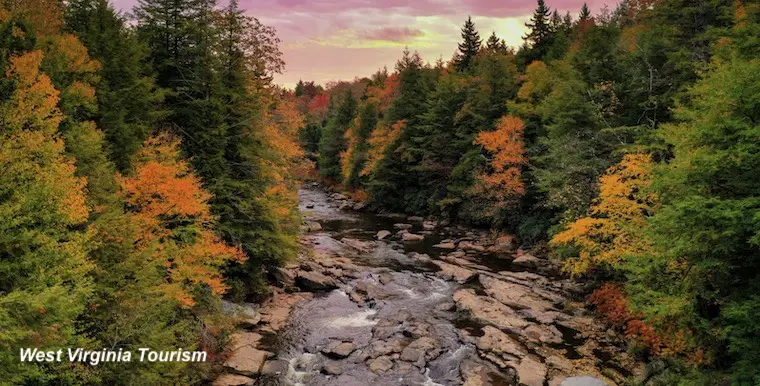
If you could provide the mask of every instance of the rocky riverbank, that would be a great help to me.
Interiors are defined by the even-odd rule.
[[[517,248],[509,237],[493,237],[487,232],[451,226],[416,217],[354,213],[364,208],[338,194],[328,195],[315,189],[301,192],[301,205],[306,221],[301,241],[305,249],[298,261],[273,273],[278,286],[272,299],[253,312],[240,312],[247,330],[236,335],[231,353],[225,364],[227,372],[216,380],[215,385],[261,384],[266,385],[308,384],[313,385],[522,385],[617,384],[625,378],[642,372],[644,367],[626,352],[624,339],[591,315],[576,299],[587,290],[578,283],[559,277],[550,263]]]

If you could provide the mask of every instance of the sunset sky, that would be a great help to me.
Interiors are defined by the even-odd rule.
[[[493,30],[511,46],[519,46],[526,29],[524,24],[529,20],[537,0],[418,0],[414,1],[396,0],[239,0],[240,6],[263,23],[275,27],[282,42],[281,47],[286,65],[285,73],[276,76],[276,83],[292,88],[299,79],[312,80],[322,84],[332,80],[350,80],[358,76],[368,76],[384,65],[391,69],[405,46],[420,53],[425,61],[433,62],[439,58],[450,59],[456,50],[461,26],[470,14],[484,41]],[[563,15],[568,9],[575,18],[584,0],[547,0],[547,5],[552,9],[557,8]],[[596,12],[606,3],[613,9],[616,0],[588,0],[588,6]],[[128,13],[138,0],[114,0],[117,9]]]

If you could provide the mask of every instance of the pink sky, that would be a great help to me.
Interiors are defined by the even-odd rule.
[[[526,31],[524,23],[528,21],[536,4],[536,0],[418,0],[414,1],[396,0],[239,0],[240,6],[263,23],[275,27],[282,42],[280,47],[286,64],[285,73],[275,76],[276,83],[292,88],[299,79],[315,81],[322,84],[332,80],[350,80],[358,76],[369,76],[384,65],[391,69],[405,46],[418,51],[426,61],[433,62],[439,58],[450,59],[456,50],[461,26],[470,14],[484,41],[493,30],[511,46],[519,46]],[[575,18],[584,0],[547,0],[547,6],[564,14],[568,9]],[[599,10],[606,2],[613,9],[617,0],[587,0],[591,10]],[[116,8],[128,12],[138,0],[113,0]]]

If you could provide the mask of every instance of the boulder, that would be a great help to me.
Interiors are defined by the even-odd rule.
[[[393,367],[393,363],[390,357],[386,356],[381,356],[371,360],[368,364],[370,370],[376,373],[381,373],[385,372],[389,370]]]
[[[538,358],[532,356],[528,356],[520,361],[518,365],[514,366],[519,378],[519,383],[528,386],[543,386],[547,375],[547,366],[540,362]]]
[[[411,224],[403,223],[397,223],[393,225],[395,229],[403,230],[407,230],[412,228],[412,226]]]
[[[422,350],[408,346],[401,352],[400,359],[405,361],[414,363],[421,359],[424,359],[424,353]]]
[[[429,255],[422,253],[415,252],[411,252],[409,256],[413,259],[420,262],[427,262],[431,261],[431,259]]]
[[[454,280],[460,283],[464,283],[470,279],[477,275],[477,273],[471,270],[459,266],[436,260],[432,262],[440,268],[440,271],[436,273],[443,278],[449,280]]]
[[[597,378],[590,376],[579,376],[575,377],[570,377],[561,382],[559,386],[607,386],[607,383]]]
[[[273,353],[261,350],[251,346],[245,345],[233,351],[230,356],[224,364],[225,367],[241,375],[248,376],[254,376],[259,374],[266,360],[274,355]]]
[[[236,374],[231,374],[227,373],[221,375],[214,380],[211,386],[246,386],[254,384],[254,380],[248,377]]]
[[[307,272],[301,270],[295,280],[298,286],[305,289],[316,291],[325,291],[339,288],[336,282],[334,279],[315,271]]]
[[[343,373],[343,369],[340,364],[334,363],[329,363],[331,364],[326,364],[322,367],[321,372],[322,373],[328,375],[339,375]]]
[[[411,233],[403,233],[402,236],[402,240],[405,242],[412,242],[425,240],[423,235],[421,235]]]
[[[478,338],[476,345],[479,350],[493,353],[501,357],[506,360],[512,360],[525,357],[528,353],[521,343],[514,338],[506,334],[500,330],[491,326],[485,326],[483,329],[484,335]]]
[[[349,198],[344,195],[339,193],[334,193],[330,195],[331,198],[335,200],[347,200],[345,199]]]
[[[522,333],[522,330],[531,325],[529,322],[517,316],[513,310],[505,305],[489,297],[481,296],[476,295],[473,289],[461,289],[454,293],[454,299],[457,304],[458,309],[463,309],[469,311],[472,317],[477,321],[484,324],[490,324],[500,329],[510,331],[516,333]]]
[[[366,203],[362,202],[358,202],[354,204],[352,208],[355,211],[361,211],[365,209],[366,207]]]
[[[378,240],[382,240],[391,235],[391,232],[387,230],[381,230],[377,232],[376,237]]]
[[[321,224],[315,221],[307,221],[305,224],[306,228],[308,232],[314,232],[322,230],[322,228]]]
[[[518,254],[516,258],[512,262],[513,265],[521,267],[534,268],[545,265],[546,261],[538,258],[528,253]]]
[[[291,270],[286,269],[282,267],[277,267],[271,272],[274,278],[276,283],[283,287],[289,287],[294,285],[296,276]]]
[[[262,375],[276,376],[287,373],[289,369],[289,362],[284,360],[271,360],[266,362],[265,363],[260,371]]]
[[[463,241],[459,243],[459,248],[460,248],[466,251],[483,252],[486,250],[484,246],[465,241]]]
[[[353,343],[349,342],[334,341],[320,351],[322,354],[333,359],[340,359],[348,357],[356,348]]]
[[[434,248],[445,250],[452,250],[456,249],[456,244],[452,242],[445,242],[441,243],[433,245],[433,249]]]
[[[414,222],[423,222],[424,220],[424,218],[419,216],[410,216],[406,219],[409,221]]]

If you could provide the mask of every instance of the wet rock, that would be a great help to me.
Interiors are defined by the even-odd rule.
[[[442,243],[441,243],[433,245],[433,249],[434,248],[445,250],[452,250],[456,249],[456,244],[455,244],[452,242],[444,242]]]
[[[328,375],[339,375],[343,373],[343,369],[341,365],[339,364],[333,363],[329,363],[331,364],[326,364],[322,367],[321,372],[322,373]]]
[[[352,208],[355,211],[361,211],[365,209],[366,207],[366,203],[362,202],[358,202],[354,204]]]
[[[407,230],[412,228],[412,226],[411,224],[403,223],[397,223],[392,226],[396,229],[403,230]]]
[[[459,367],[461,375],[464,381],[463,386],[488,386],[495,385],[491,380],[490,374],[491,372],[489,368],[483,364],[470,359],[469,359],[462,362]],[[511,385],[515,383],[507,383]]]
[[[341,241],[345,244],[361,252],[367,253],[371,251],[374,247],[373,243],[359,240],[351,238],[343,238]]]
[[[429,255],[422,253],[412,252],[411,254],[410,252],[410,257],[415,260],[421,262],[427,262],[431,261],[431,259]]]
[[[376,237],[378,240],[382,240],[386,238],[392,234],[390,231],[384,230],[382,230],[377,232]]]
[[[515,368],[518,375],[520,384],[523,384],[529,386],[543,386],[547,375],[547,368],[544,364],[540,362],[538,358],[532,356],[528,356],[520,361],[520,362]]]
[[[290,270],[281,267],[277,267],[272,271],[272,275],[274,278],[276,283],[283,287],[292,287],[295,283],[295,279],[296,275]]]
[[[393,367],[393,363],[390,357],[386,356],[381,356],[371,360],[368,364],[371,371],[377,373],[381,373],[385,372],[389,370]]]
[[[357,292],[355,291],[353,291],[348,294],[350,300],[361,305],[363,305],[365,301],[364,297]]]
[[[477,273],[471,270],[455,265],[451,264],[441,261],[433,261],[433,263],[441,269],[436,273],[443,278],[449,280],[454,280],[460,283],[464,283],[470,279],[477,275]]]
[[[440,311],[447,312],[452,312],[456,310],[456,304],[452,302],[447,302],[437,305],[435,308]]]
[[[506,282],[486,275],[482,275],[478,278],[487,294],[500,302],[517,309],[528,309],[535,313],[554,309],[552,302],[546,300],[537,295],[535,289],[523,285],[510,282]]]
[[[387,273],[386,273],[379,275],[378,279],[381,284],[385,285],[393,281],[393,276]]]
[[[305,225],[307,232],[314,232],[322,230],[322,228],[321,224],[315,221],[306,221]]]
[[[504,330],[519,333],[526,327],[530,325],[530,323],[516,315],[512,309],[501,303],[491,298],[476,295],[472,289],[463,289],[458,291],[454,295],[454,299],[459,309],[467,310],[475,320],[484,324],[489,324]]]
[[[403,233],[402,236],[402,240],[405,242],[421,241],[424,240],[424,236],[422,235],[415,234],[411,233]]]
[[[489,252],[496,253],[508,253],[513,252],[516,247],[514,237],[510,235],[503,235],[498,237],[495,241],[493,246],[489,248]]]
[[[337,201],[343,200],[347,200],[345,199],[349,198],[344,195],[339,193],[334,193],[330,195],[330,198]]]
[[[521,343],[516,339],[506,334],[500,330],[491,326],[485,326],[483,329],[484,335],[478,338],[476,345],[479,350],[483,351],[487,351],[499,356],[508,361],[525,357],[528,353]]]
[[[332,278],[315,271],[309,272],[300,271],[298,274],[296,281],[299,287],[315,291],[324,291],[338,288],[336,281]]]
[[[231,374],[227,373],[219,376],[212,384],[212,386],[246,386],[254,384],[254,380],[248,377],[236,374]]]
[[[419,216],[410,216],[406,219],[409,221],[414,222],[423,222],[424,220],[424,218]]]
[[[465,241],[459,243],[459,248],[460,248],[466,251],[482,252],[486,251],[484,246]]]
[[[349,202],[344,202],[340,204],[339,209],[339,210],[344,211],[353,209],[353,203]]]
[[[406,339],[395,338],[387,341],[379,340],[371,343],[369,349],[369,353],[370,357],[375,358],[379,356],[393,354],[402,352],[406,344]]]
[[[261,370],[261,374],[264,375],[275,376],[287,373],[289,366],[289,362],[284,360],[271,360],[265,362]]]
[[[322,354],[333,359],[340,359],[348,357],[356,348],[353,343],[347,342],[336,341],[331,343],[326,347],[321,350]]]
[[[560,383],[560,386],[607,386],[607,383],[597,378],[589,376],[579,376],[577,377],[571,377],[566,379]]]
[[[534,268],[545,265],[547,262],[534,256],[530,254],[525,253],[523,254],[519,254],[512,262],[513,265],[521,267]]]
[[[422,350],[411,347],[406,347],[402,352],[399,359],[409,362],[415,363],[422,358],[424,358],[424,353]]]

